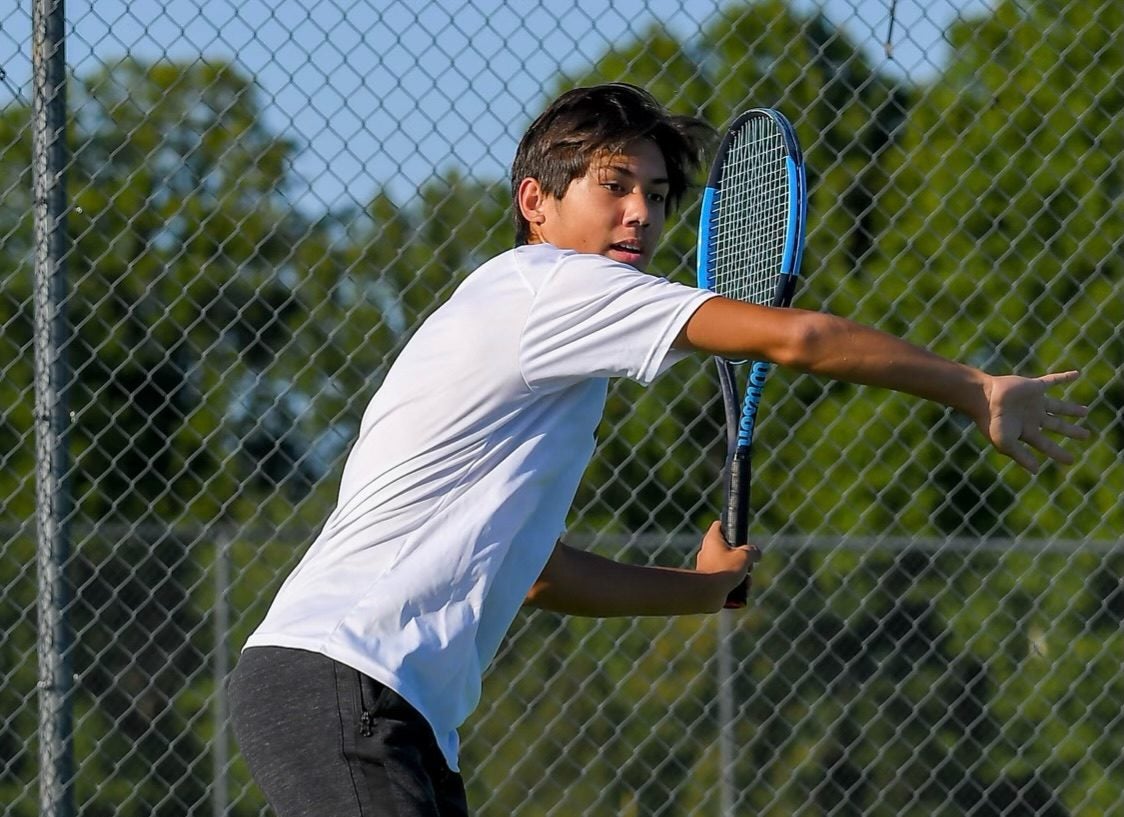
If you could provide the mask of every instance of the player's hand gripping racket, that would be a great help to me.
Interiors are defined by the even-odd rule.
[[[774,307],[790,305],[802,255],[806,216],[806,181],[802,154],[791,123],[773,109],[752,109],[738,116],[727,130],[717,152],[703,196],[698,243],[698,285],[730,299]],[[764,385],[772,363],[761,361],[750,362],[744,399],[738,400],[736,364],[748,362],[716,358],[725,412],[728,449],[725,472],[726,501],[722,516],[722,530],[730,545],[746,545],[748,537],[751,446]],[[725,606],[732,609],[747,604],[748,580],[731,593]]]

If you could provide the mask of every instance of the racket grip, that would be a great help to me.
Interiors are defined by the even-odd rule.
[[[733,546],[748,545],[750,463],[748,450],[739,449],[731,459],[728,470],[727,499],[722,526],[722,531],[728,543]],[[724,608],[729,609],[740,609],[746,607],[748,602],[749,575],[729,593]]]
[[[746,607],[748,603],[749,577],[747,576],[740,584],[729,593],[724,604],[724,609],[742,609]]]

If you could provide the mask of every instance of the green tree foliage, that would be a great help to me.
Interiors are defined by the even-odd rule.
[[[33,378],[33,320],[31,308],[33,256],[31,158],[31,140],[28,109],[20,105],[10,105],[0,111],[0,262],[4,271],[0,274],[0,404],[3,408],[0,418],[0,492],[7,499],[3,511],[4,521],[10,524],[31,515],[33,511],[33,449],[31,437],[33,404],[26,391]]]
[[[74,123],[75,159],[69,182],[74,194],[72,276],[77,285],[68,307],[81,339],[74,350],[77,463],[76,488],[81,514],[89,519],[134,521],[151,514],[167,520],[186,510],[195,518],[214,518],[242,480],[269,490],[295,479],[308,485],[314,473],[295,423],[292,366],[278,361],[278,355],[308,318],[296,282],[311,278],[306,243],[324,241],[285,201],[286,172],[296,147],[264,129],[254,85],[230,66],[219,64],[141,64],[127,58],[77,83]],[[239,432],[237,446],[222,437],[232,417]]]

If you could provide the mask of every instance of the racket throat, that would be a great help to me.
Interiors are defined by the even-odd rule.
[[[748,449],[753,436],[758,411],[762,397],[765,383],[773,365],[767,362],[757,361],[751,366],[737,430],[736,443],[738,449],[747,449],[744,456],[748,459]]]

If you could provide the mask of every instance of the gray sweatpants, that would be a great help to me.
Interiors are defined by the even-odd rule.
[[[448,768],[426,721],[400,695],[357,671],[319,654],[286,648],[258,647],[245,650],[228,682],[231,717],[238,744],[254,778],[279,817],[468,817],[462,778]]]

